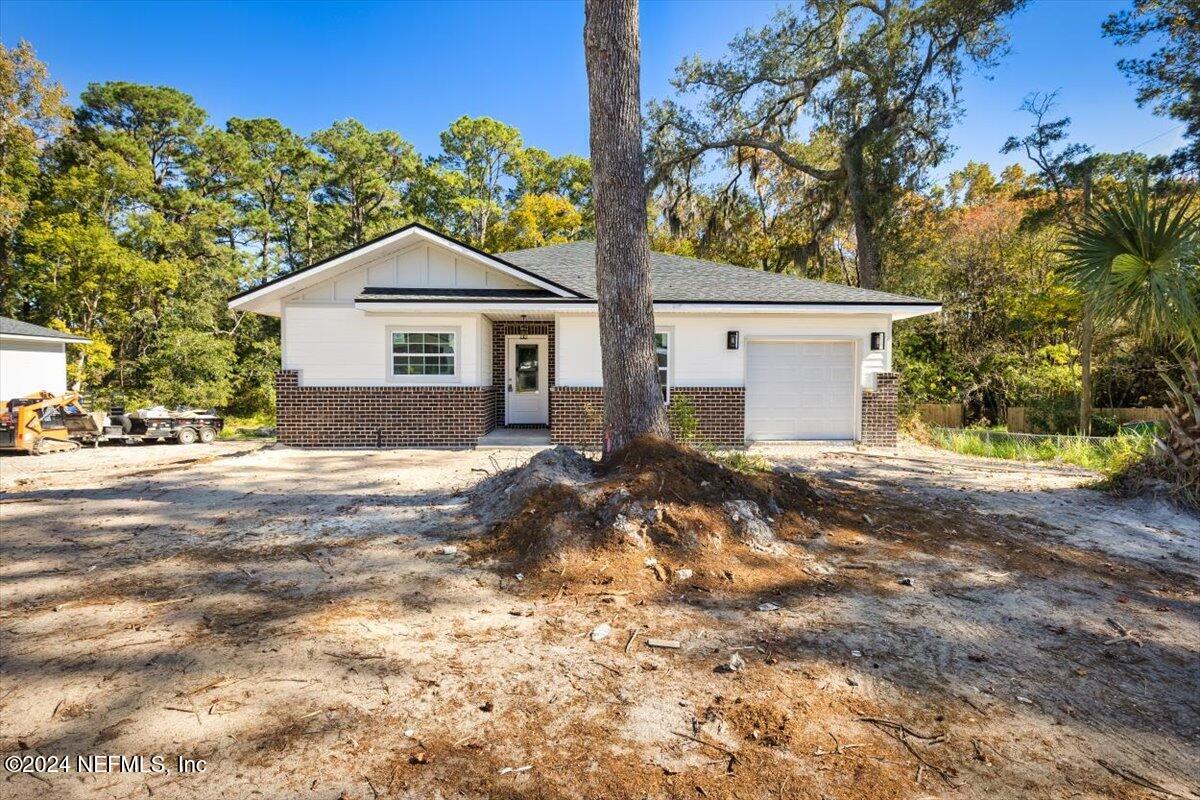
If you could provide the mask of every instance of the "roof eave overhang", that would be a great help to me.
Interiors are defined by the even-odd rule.
[[[758,313],[773,314],[887,315],[895,320],[935,313],[941,310],[941,304],[925,303],[818,303],[748,302],[744,303],[656,302],[653,307],[658,313],[707,314],[719,313],[732,314]],[[511,301],[462,302],[456,301],[387,301],[361,300],[354,303],[355,308],[367,313],[380,314],[387,313],[508,312],[525,307],[542,312],[567,313],[592,313],[598,309],[595,300],[578,300],[565,302],[560,300],[534,301],[520,299]]]
[[[0,340],[23,341],[52,342],[81,345],[92,343],[90,339],[75,337],[36,335],[31,335],[12,333],[0,333]]]
[[[474,248],[416,223],[404,227],[350,250],[311,266],[290,273],[230,298],[228,305],[231,310],[280,315],[283,298],[326,277],[353,262],[367,260],[373,255],[410,240],[434,243],[464,257],[479,262],[524,282],[546,290],[561,298],[579,298],[577,293],[518,266]]]

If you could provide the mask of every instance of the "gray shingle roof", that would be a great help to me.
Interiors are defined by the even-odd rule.
[[[653,298],[657,302],[806,303],[835,304],[937,304],[933,300],[863,289],[664,253],[650,252],[650,261]],[[576,242],[495,254],[500,258],[590,298],[595,298],[595,246],[593,242]]]
[[[64,341],[79,342],[90,342],[87,338],[68,333],[65,333],[44,327],[5,317],[0,317],[0,335],[21,336],[52,338]]]
[[[356,302],[366,302],[425,301],[430,302],[451,301],[460,302],[481,301],[560,300],[559,296],[547,290],[456,288],[401,288],[367,287],[362,290],[362,294],[356,298]]]

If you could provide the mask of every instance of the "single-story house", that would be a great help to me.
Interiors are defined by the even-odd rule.
[[[419,224],[410,225],[244,292],[231,299],[231,309],[275,316],[281,319],[282,368],[277,379],[278,436],[284,444],[321,447],[472,446],[499,426],[547,428],[551,442],[593,446],[602,440],[601,359],[593,243],[579,242],[497,254],[486,253]],[[891,330],[893,321],[939,311],[935,301],[839,285],[662,253],[650,253],[660,383],[667,404],[686,396],[694,407],[699,437],[718,446],[739,446],[755,440],[854,440],[877,445],[895,444],[897,376],[891,371]]]
[[[57,395],[66,391],[67,382],[65,344],[84,344],[90,342],[87,338],[0,316],[0,406],[15,398],[23,397],[38,391],[48,391]]]

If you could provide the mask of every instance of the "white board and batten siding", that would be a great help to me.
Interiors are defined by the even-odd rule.
[[[445,248],[427,244],[419,244],[400,251],[383,255],[379,258],[303,290],[288,298],[287,304],[326,303],[330,302],[352,304],[365,287],[414,288],[450,288],[527,289],[533,287],[509,275],[458,255]]]

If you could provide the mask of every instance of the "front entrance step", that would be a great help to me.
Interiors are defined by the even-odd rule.
[[[550,444],[550,432],[548,428],[516,428],[498,427],[479,439],[476,446],[478,449],[497,448],[548,448]]]

